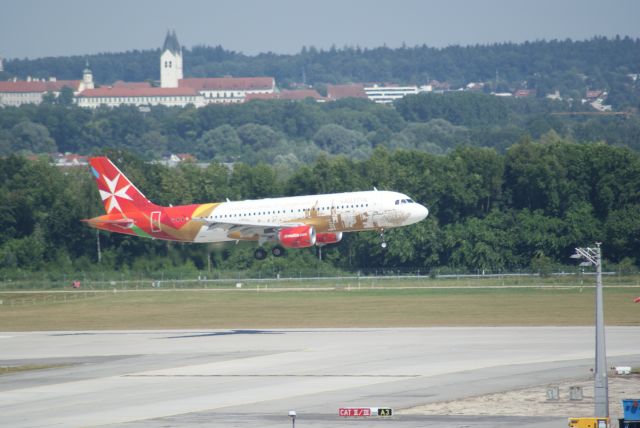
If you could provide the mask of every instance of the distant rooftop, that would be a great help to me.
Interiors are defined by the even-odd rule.
[[[273,77],[224,77],[220,78],[187,78],[179,80],[179,87],[189,87],[198,90],[271,90],[275,85],[275,81]]]
[[[56,80],[54,81],[50,80],[48,81],[0,81],[0,92],[13,92],[28,93],[32,92],[34,93],[57,92],[61,91],[63,87],[68,87],[76,92],[80,84],[80,80]]]
[[[360,98],[367,98],[364,88],[364,84],[346,84],[344,85],[327,85],[327,98],[334,100],[351,97]]]
[[[113,86],[115,87],[102,87],[94,89],[88,89],[80,93],[77,97],[152,97],[181,96],[195,96],[199,94],[195,89],[187,87],[173,88],[143,87]]]

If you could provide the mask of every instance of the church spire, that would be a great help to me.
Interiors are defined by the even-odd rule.
[[[168,30],[165,39],[163,48],[163,52],[167,51],[167,50],[174,54],[181,54],[181,47],[177,38],[175,31]]]

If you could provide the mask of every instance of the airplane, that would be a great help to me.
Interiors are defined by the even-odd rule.
[[[380,233],[382,249],[388,247],[383,235],[386,229],[410,225],[425,219],[429,213],[427,208],[401,193],[376,190],[329,194],[260,199],[174,206],[160,206],[153,203],[106,157],[89,158],[90,170],[96,181],[106,214],[82,221],[94,228],[119,233],[155,239],[184,242],[204,243],[230,241],[257,241],[259,245],[253,256],[259,260],[266,259],[267,253],[263,246],[267,242],[276,242],[271,251],[276,258],[285,254],[285,248],[303,248],[338,243],[346,232],[374,230]]]

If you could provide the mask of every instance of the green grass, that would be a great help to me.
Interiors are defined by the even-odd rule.
[[[464,289],[342,289],[330,291],[288,291],[270,292],[250,290],[216,292],[203,290],[185,291],[171,291],[149,290],[112,293],[95,293],[94,297],[70,299],[65,303],[45,297],[54,293],[42,293],[41,304],[37,295],[1,294],[4,303],[0,308],[0,331],[113,329],[252,328],[362,327],[472,326],[593,325],[594,288],[520,288],[516,289],[486,288]],[[605,320],[608,325],[640,325],[640,304],[634,304],[632,300],[640,294],[639,288],[605,288]],[[21,299],[28,295],[37,303],[9,305],[9,299]]]

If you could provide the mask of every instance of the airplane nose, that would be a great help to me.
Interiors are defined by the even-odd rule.
[[[417,222],[421,221],[427,217],[429,212],[427,208],[420,204],[416,203],[412,205],[410,217],[410,222],[409,224],[417,223]]]
[[[428,216],[429,212],[427,208],[421,204],[417,204],[416,215],[415,213],[416,221],[420,221],[424,219]]]

